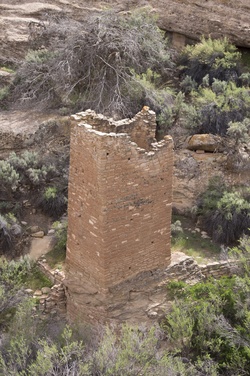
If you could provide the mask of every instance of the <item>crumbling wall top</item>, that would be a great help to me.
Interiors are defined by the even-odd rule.
[[[101,114],[96,114],[93,110],[88,110],[72,115],[71,118],[74,124],[76,123],[80,126],[84,127],[86,131],[95,133],[95,134],[100,136],[121,137],[128,137],[132,145],[134,142],[141,151],[155,151],[162,147],[165,144],[166,140],[162,142],[156,142],[155,136],[156,130],[156,117],[155,112],[151,110],[145,105],[142,110],[131,119],[124,119],[116,121],[112,118],[108,118]],[[168,137],[169,141],[171,138],[169,135]]]

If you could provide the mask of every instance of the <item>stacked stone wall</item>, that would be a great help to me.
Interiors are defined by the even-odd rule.
[[[67,254],[66,264],[67,268],[66,282],[68,290],[68,317],[73,320],[78,315],[87,319],[107,318],[111,317],[108,307],[121,303],[126,304],[129,299],[127,288],[118,289],[120,293],[114,293],[115,286],[125,286],[123,282],[159,270],[164,270],[170,262],[170,233],[172,194],[172,170],[173,162],[172,139],[167,137],[159,143],[155,142],[153,131],[155,131],[155,114],[146,108],[133,119],[116,122],[109,121],[111,132],[108,134],[108,122],[106,118],[102,118],[104,125],[104,132],[96,115],[90,111],[74,116],[71,134],[71,150],[69,196],[69,220]]]

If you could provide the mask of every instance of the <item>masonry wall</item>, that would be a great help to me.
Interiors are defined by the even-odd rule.
[[[106,319],[108,315],[105,305],[116,303],[110,293],[112,288],[145,272],[153,272],[159,269],[163,270],[170,262],[170,232],[172,193],[172,168],[173,162],[172,139],[167,137],[159,143],[154,142],[152,130],[155,126],[155,114],[147,109],[145,109],[133,119],[115,123],[103,118],[104,128],[93,112],[79,114],[74,117],[71,134],[71,152],[69,190],[69,220],[67,254],[66,264],[67,268],[66,283],[68,290],[68,315],[71,320],[78,315],[88,318],[100,314]],[[90,297],[91,293],[95,295],[95,304]],[[130,134],[118,133],[126,130]],[[107,133],[110,126],[111,133]],[[138,144],[145,147],[141,149]]]

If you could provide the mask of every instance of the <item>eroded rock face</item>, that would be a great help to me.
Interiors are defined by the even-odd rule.
[[[191,210],[197,203],[197,199],[200,194],[205,191],[211,178],[218,176],[229,186],[246,185],[250,185],[249,162],[249,153],[245,152],[246,156],[244,161],[239,154],[235,155],[220,153],[206,153],[200,154],[194,151],[188,150],[176,150],[175,153],[174,176],[173,183],[173,207],[179,211],[184,213]]]
[[[197,40],[203,35],[215,38],[227,36],[234,43],[239,46],[250,47],[250,0],[176,0],[158,1],[154,0],[144,1],[142,0],[136,1],[111,0],[90,2],[87,0],[77,0],[73,1],[61,0],[48,0],[43,2],[28,0],[3,0],[0,5],[0,51],[2,58],[9,59],[14,57],[19,58],[24,56],[27,48],[29,31],[29,25],[40,20],[46,14],[58,14],[61,12],[65,12],[75,19],[80,20],[84,18],[89,12],[98,11],[106,7],[114,8],[121,12],[126,12],[136,7],[141,7],[150,6],[153,13],[159,14],[159,26],[166,30],[173,33],[173,40],[180,44],[180,39],[175,36],[183,35],[190,39]]]
[[[217,152],[223,150],[223,141],[221,137],[211,134],[195,134],[188,139],[187,147],[189,150],[193,150],[195,151],[200,150],[210,152]]]
[[[18,152],[19,151],[33,148],[37,150],[40,149],[44,149],[47,151],[50,149],[56,149],[69,143],[69,123],[68,118],[53,114],[40,113],[36,111],[2,111],[0,114],[0,156],[3,157],[8,155],[12,151]]]

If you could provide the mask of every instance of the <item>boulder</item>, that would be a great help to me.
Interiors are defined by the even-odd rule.
[[[43,294],[49,294],[51,291],[52,290],[48,287],[43,287],[41,290]]]
[[[39,226],[35,225],[30,227],[28,228],[30,229],[28,229],[31,234],[33,234],[40,231],[41,229]]]
[[[217,152],[222,151],[222,141],[221,137],[210,134],[195,134],[188,139],[187,148],[190,150],[199,150],[210,152]]]
[[[44,236],[44,232],[42,231],[37,231],[39,232],[32,233],[31,236],[37,238],[43,238]]]

